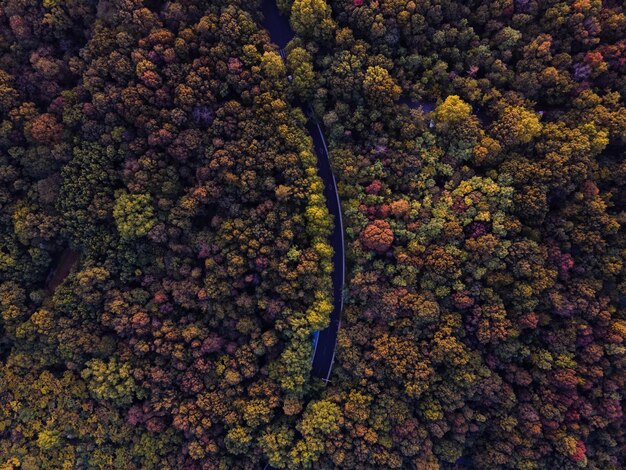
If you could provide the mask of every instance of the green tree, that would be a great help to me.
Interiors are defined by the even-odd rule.
[[[156,220],[154,216],[154,211],[151,205],[151,199],[149,194],[129,194],[125,192],[121,192],[117,195],[113,211],[113,215],[117,225],[118,231],[123,239],[132,239],[139,238],[146,235],[152,227],[156,224]]]
[[[119,406],[129,405],[133,400],[135,396],[143,397],[143,391],[137,386],[131,373],[131,369],[129,363],[120,363],[114,356],[107,361],[99,359],[92,359],[86,363],[86,367],[81,373],[81,377],[87,381],[89,390],[93,397],[99,400],[107,400]]]
[[[287,57],[287,63],[293,79],[293,86],[299,98],[304,101],[308,101],[312,97],[315,87],[315,75],[312,63],[312,57],[306,50],[300,47],[296,47],[290,51]]]
[[[334,22],[331,17],[331,8],[325,0],[294,0],[291,10],[290,22],[292,27],[296,33],[304,36],[315,37],[330,37],[335,28]]]

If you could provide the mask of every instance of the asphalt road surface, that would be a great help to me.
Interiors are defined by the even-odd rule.
[[[334,220],[334,227],[329,240],[334,252],[332,261],[334,268],[332,276],[333,292],[333,310],[331,314],[329,327],[317,333],[312,359],[312,375],[327,382],[330,376],[335,355],[337,337],[340,326],[340,318],[343,305],[343,288],[345,277],[345,264],[343,226],[340,203],[335,179],[331,169],[329,154],[322,130],[309,107],[301,106],[302,110],[308,118],[306,127],[313,141],[318,163],[318,174],[324,183],[324,194],[328,209]],[[269,31],[271,39],[282,49],[295,35],[290,26],[288,18],[280,13],[274,0],[264,0],[262,4],[262,10],[264,17],[263,26]]]

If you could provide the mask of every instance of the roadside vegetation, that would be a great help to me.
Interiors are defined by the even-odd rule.
[[[287,45],[285,62],[263,28],[259,1],[170,2],[129,0],[71,2],[7,0],[0,7],[0,464],[7,468],[258,469],[264,462],[284,469],[446,469],[455,465],[481,469],[626,469],[624,412],[626,313],[626,153],[626,7],[614,0],[277,0],[298,36]],[[310,377],[311,332],[326,327],[331,308],[331,226],[305,121],[295,102],[310,102],[325,132],[341,199],[346,240],[347,287],[333,373],[328,386]]]

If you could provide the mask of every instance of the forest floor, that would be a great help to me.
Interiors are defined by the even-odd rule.
[[[56,289],[70,273],[72,269],[78,261],[80,257],[80,253],[69,248],[67,248],[62,252],[49,275],[46,284],[46,288],[49,294],[53,294]]]

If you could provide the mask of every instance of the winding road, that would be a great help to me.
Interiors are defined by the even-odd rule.
[[[333,248],[333,255],[332,260],[334,268],[332,277],[333,293],[333,309],[331,313],[329,326],[323,330],[316,332],[312,357],[312,374],[328,383],[334,361],[336,348],[337,337],[341,322],[341,313],[343,309],[343,289],[345,281],[345,256],[342,213],[335,178],[332,172],[328,151],[319,122],[314,119],[312,110],[309,108],[308,119],[306,127],[312,137],[316,153],[318,157],[318,174],[324,182],[324,194],[329,212],[334,216],[334,228],[328,240]]]
[[[334,227],[329,239],[334,252],[332,260],[334,268],[332,276],[333,294],[333,309],[331,313],[329,326],[323,330],[314,333],[313,338],[314,347],[311,360],[312,368],[312,375],[328,382],[334,361],[336,348],[337,337],[341,322],[340,318],[343,307],[343,288],[345,280],[345,264],[344,235],[341,209],[335,177],[332,172],[328,149],[319,122],[315,119],[313,111],[310,105],[306,108],[300,103],[301,109],[307,117],[306,128],[312,138],[318,162],[318,174],[324,183],[324,194],[329,212],[334,217]],[[264,0],[262,4],[263,19],[263,26],[269,31],[272,41],[278,45],[283,59],[285,54],[283,49],[295,35],[290,26],[288,18],[280,13],[276,4],[275,0]]]
[[[300,105],[308,119],[306,127],[313,141],[318,161],[318,174],[324,183],[324,194],[329,212],[334,216],[334,228],[329,240],[334,252],[332,261],[334,268],[332,277],[333,293],[333,308],[329,326],[325,329],[314,333],[313,338],[314,347],[311,361],[313,375],[328,383],[334,361],[338,332],[341,325],[341,313],[343,309],[343,289],[345,281],[345,261],[344,236],[341,207],[335,178],[332,172],[328,149],[319,123],[315,118],[310,104],[306,110],[304,105]],[[284,48],[295,35],[289,23],[289,19],[279,11],[275,0],[262,0],[263,26],[268,30],[271,40],[279,46],[281,55],[285,59]],[[412,108],[421,107],[425,113],[434,110],[435,103],[427,102],[420,103],[413,102],[404,96],[400,101]]]
[[[333,293],[333,310],[331,314],[329,326],[323,330],[315,332],[313,336],[312,371],[313,376],[317,377],[328,383],[335,357],[338,332],[341,325],[341,313],[343,309],[343,290],[345,282],[345,261],[344,238],[342,215],[336,182],[331,166],[328,149],[319,123],[315,118],[311,105],[306,108],[300,103],[300,107],[307,117],[306,128],[312,138],[318,162],[318,174],[324,183],[324,194],[328,210],[334,216],[334,227],[329,239],[334,252],[332,260],[334,268],[332,277]],[[279,46],[281,55],[285,60],[285,53],[284,48],[295,35],[290,26],[288,18],[281,14],[274,0],[262,0],[263,26],[269,31],[272,41]],[[421,108],[426,113],[433,111],[436,105],[434,102],[415,102],[403,96],[399,101],[411,108]],[[462,457],[455,462],[457,466],[469,463],[466,459]],[[268,464],[264,464],[263,470],[276,470]]]

